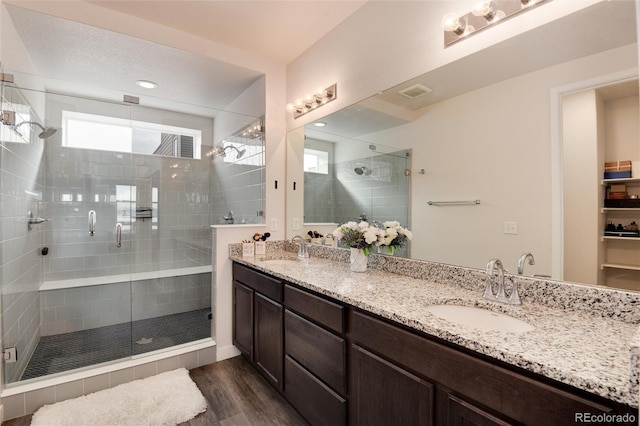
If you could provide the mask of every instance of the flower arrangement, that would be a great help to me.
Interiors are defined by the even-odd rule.
[[[357,222],[351,221],[343,224],[333,231],[333,236],[349,247],[363,250],[364,254],[368,255],[373,247],[378,247],[383,243],[385,236],[385,231],[364,221]]]
[[[391,254],[395,250],[399,249],[406,245],[406,243],[412,239],[412,232],[408,229],[400,225],[400,223],[396,221],[388,221],[383,223],[384,238],[382,243],[380,246],[388,247],[388,250]]]

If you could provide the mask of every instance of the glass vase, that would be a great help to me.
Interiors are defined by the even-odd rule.
[[[367,269],[367,257],[362,249],[354,248],[350,248],[350,267],[351,271],[356,272],[365,272]]]

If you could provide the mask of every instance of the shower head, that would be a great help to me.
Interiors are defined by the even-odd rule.
[[[236,159],[240,159],[246,152],[246,149],[238,149],[236,146],[232,145],[228,145],[224,147],[221,145],[217,145],[215,148],[217,154],[220,156],[224,157],[226,154],[226,150],[228,149],[232,149],[236,151]]]
[[[244,149],[238,150],[238,149],[234,147],[235,148],[237,153],[236,158],[239,159],[246,153],[246,149]]]
[[[16,124],[14,127],[14,130],[19,133],[17,130],[18,127],[25,124],[33,125],[38,127],[41,129],[41,133],[37,136],[41,139],[45,139],[51,136],[57,132],[57,128],[46,128],[37,122],[30,121],[27,121]]]
[[[359,166],[354,169],[354,172],[358,175],[363,175],[367,176],[371,174],[371,172],[367,167],[363,166]]]

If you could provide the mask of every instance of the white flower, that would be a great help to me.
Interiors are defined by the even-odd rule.
[[[333,233],[332,233],[335,238],[339,240],[343,238],[344,237],[344,233],[342,232],[341,228],[338,228],[334,230]]]
[[[365,221],[361,221],[358,225],[358,228],[364,231],[365,230],[368,228],[369,228],[369,223]]]
[[[358,225],[356,222],[350,221],[351,222],[347,222],[344,226],[349,229],[356,231],[358,230]]]
[[[404,230],[404,235],[408,238],[406,239],[412,240],[412,235],[413,237],[412,231],[411,231],[407,229]]]
[[[372,244],[378,240],[378,234],[375,229],[369,228],[364,233],[364,237],[367,244]]]
[[[386,228],[395,228],[400,226],[400,223],[397,221],[387,221],[383,223],[383,226]]]
[[[386,235],[392,237],[392,239],[398,236],[398,231],[394,228],[390,228],[386,229]]]

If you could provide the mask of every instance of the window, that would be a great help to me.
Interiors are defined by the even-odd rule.
[[[199,130],[131,120],[69,111],[63,111],[62,117],[63,139],[63,146],[67,147],[155,155],[199,159],[201,151],[201,131]]]
[[[307,172],[323,174],[328,174],[329,152],[305,148],[304,151],[304,172]]]

